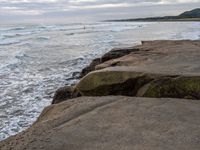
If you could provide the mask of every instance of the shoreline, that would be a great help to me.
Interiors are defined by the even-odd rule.
[[[167,20],[162,19],[164,20],[160,19],[162,20],[156,19],[151,19],[153,20],[149,19],[150,20],[146,19],[131,19],[117,20],[112,20],[102,21],[105,22],[200,22],[200,18],[195,18],[193,19],[175,19],[169,20],[171,19]]]
[[[30,50],[26,50],[26,46],[22,44],[15,44],[20,46],[18,49],[13,45],[3,47],[9,49],[2,52],[7,56],[1,60],[1,64],[2,68],[0,70],[2,78],[1,83],[1,110],[3,112],[0,116],[2,119],[0,141],[12,135],[16,134],[30,126],[37,118],[45,107],[51,103],[55,90],[63,86],[76,83],[76,80],[70,80],[73,72],[79,72],[84,66],[89,64],[91,60],[102,55],[115,47],[127,47],[140,44],[141,40],[174,39],[199,39],[200,32],[200,27],[198,22],[189,22],[187,23],[104,23],[97,23],[89,25],[86,31],[92,29],[93,33],[76,34],[68,36],[64,34],[72,31],[56,31],[55,29],[60,27],[64,29],[70,26],[64,26],[56,25],[56,28],[52,28],[51,32],[43,31],[37,34],[37,36],[33,34],[33,35],[29,41],[29,34],[18,38],[22,38],[32,45]],[[39,36],[39,38],[42,34],[50,38],[47,40],[39,40],[35,43],[32,38]],[[77,43],[77,46],[73,46],[77,41],[82,41]],[[73,25],[72,28],[76,28],[78,26]],[[23,33],[27,30],[19,30]],[[100,24],[103,28],[99,29]],[[102,32],[96,32],[100,29]],[[16,27],[24,27],[23,25]],[[9,53],[13,51],[17,53]],[[74,57],[70,57],[72,53]],[[35,61],[38,63],[31,63]],[[54,43],[58,39],[60,40]],[[36,50],[35,47],[39,47]]]
[[[0,149],[4,150],[11,149],[17,150],[26,149],[72,149],[88,149],[89,147],[95,149],[111,149],[112,145],[117,141],[123,146],[129,144],[128,149],[130,149],[134,146],[142,148],[156,149],[151,143],[158,145],[163,149],[172,144],[177,149],[181,149],[184,147],[197,150],[200,146],[195,140],[200,134],[198,127],[200,120],[198,116],[199,112],[200,101],[195,101],[200,99],[200,69],[199,64],[200,50],[200,40],[182,40],[176,41],[168,40],[156,41],[142,41],[141,45],[130,47],[113,49],[99,58],[95,58],[88,67],[83,68],[80,81],[74,86],[67,86],[59,89],[55,94],[51,105],[45,108],[34,124],[26,130],[18,134],[0,142]],[[133,137],[138,140],[135,142],[127,142],[124,140]],[[162,128],[168,128],[165,130],[172,132],[163,134]],[[172,137],[171,134],[176,134],[176,139],[169,141]],[[122,127],[126,128],[122,131],[112,130]],[[149,120],[155,128],[149,129]],[[148,134],[143,137],[139,134],[143,131]],[[132,124],[135,120],[138,121],[137,127]],[[146,144],[138,142],[142,137]],[[131,108],[138,109],[139,113],[135,112]],[[192,121],[196,122],[191,126],[188,124]],[[182,137],[182,133],[187,134],[187,137]],[[180,115],[186,116],[182,121]],[[103,144],[96,144],[103,140]],[[150,118],[146,123],[145,118]],[[195,132],[189,133],[188,129]],[[141,128],[140,123],[145,125]],[[163,121],[159,125],[159,120]],[[157,142],[157,138],[162,140]],[[117,138],[118,135],[123,138]],[[189,138],[185,144],[186,138]],[[117,123],[113,125],[113,121]],[[127,110],[131,111],[128,114]],[[177,119],[180,124],[177,124]],[[168,125],[167,121],[171,122]],[[120,149],[120,146],[115,148]],[[132,129],[136,132],[131,131]],[[122,120],[116,118],[121,118]]]

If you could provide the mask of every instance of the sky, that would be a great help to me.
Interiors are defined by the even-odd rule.
[[[0,23],[61,23],[84,22],[89,22],[105,20],[114,19],[121,19],[134,18],[149,17],[158,16],[173,15],[177,15],[185,11],[190,10],[196,8],[200,8],[200,0],[0,0]]]

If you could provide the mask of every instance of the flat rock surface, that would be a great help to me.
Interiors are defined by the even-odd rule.
[[[115,96],[108,96],[106,97],[82,97],[70,100],[54,105],[47,107],[40,116],[37,121],[32,127],[21,133],[15,136],[11,137],[0,143],[0,149],[3,150],[60,150],[134,150],[132,149],[141,150],[200,150],[200,101],[177,99],[158,99]]]
[[[105,62],[97,66],[96,65],[96,69],[100,69],[108,67],[119,66],[124,66],[129,67],[128,69],[130,70],[142,72],[158,73],[169,74],[200,74],[200,40],[193,41],[187,40],[182,40],[180,41],[150,41],[142,42],[142,45],[136,46],[135,48],[140,50],[131,53],[122,57]]]

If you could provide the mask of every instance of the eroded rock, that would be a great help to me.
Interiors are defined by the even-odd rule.
[[[170,77],[162,78],[155,80],[154,80],[140,89],[138,92],[137,96],[154,97],[160,98],[163,97],[179,98],[192,99],[200,100],[200,76],[179,76],[174,78]]]
[[[108,68],[103,70],[92,72],[85,76],[76,86],[77,91],[83,96],[100,96],[115,95],[119,95],[134,96],[139,88],[144,84],[147,83],[155,78],[155,77],[151,75],[147,76],[143,73],[132,72],[128,70],[122,70],[116,69],[118,70],[113,70],[113,68]]]
[[[76,94],[73,86],[64,86],[66,87],[62,87],[57,90],[54,95],[53,99],[52,104],[56,104],[64,101],[70,99],[77,97],[77,96]]]
[[[140,50],[137,48],[132,47],[128,47],[126,48],[115,48],[105,54],[101,57],[101,63],[105,62],[109,60],[119,58],[126,55],[130,54],[131,52],[135,52]]]
[[[95,70],[95,66],[101,63],[101,59],[99,58],[97,58],[93,60],[90,65],[86,67],[83,69],[82,70],[80,76],[81,77],[85,76],[86,75],[90,72]]]
[[[91,64],[83,69],[80,76],[82,77],[86,75],[90,72],[95,70],[95,67],[100,64],[110,60],[113,59],[119,58],[126,55],[131,54],[129,53],[137,51],[140,49],[132,47],[128,47],[126,48],[115,48],[105,54],[100,58],[97,58],[92,61]]]
[[[164,74],[160,74],[140,72],[136,72],[133,68],[123,67],[111,67],[113,68],[108,68],[93,72],[92,72],[86,76],[77,84],[76,88],[82,96],[98,96],[117,95],[134,96],[147,97],[162,98],[160,97],[194,99],[200,100],[200,76],[187,75],[169,74],[170,75]]]
[[[131,48],[127,55],[121,55],[118,58],[118,50],[113,50],[113,55],[108,53],[103,56],[105,62],[95,66],[95,70],[100,70],[92,72],[86,76],[77,84],[76,89],[84,96],[95,96],[118,95],[134,96],[157,97],[164,97],[196,99],[200,99],[200,80],[199,82],[200,74],[200,66],[199,68],[200,60],[200,41],[180,40],[182,41],[143,41],[141,45]]]
[[[200,115],[200,101],[190,101],[182,99],[156,99],[132,97],[112,96],[106,97],[83,97],[66,101],[58,104],[47,107],[43,112],[36,123],[30,128],[17,135],[0,142],[0,150],[24,150],[22,149],[30,150],[81,150],[119,150],[123,149],[130,150],[134,149],[141,150],[163,150],[167,149],[172,150],[186,150],[190,149],[195,150],[200,150],[200,126],[199,128],[200,120],[199,113]]]

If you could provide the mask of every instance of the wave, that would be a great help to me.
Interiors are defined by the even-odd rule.
[[[8,59],[6,63],[0,65],[0,71],[1,73],[5,71],[7,72],[11,70],[15,69],[19,67],[22,67],[22,63],[23,65],[25,60],[26,62],[27,60],[32,58],[32,57],[28,55],[23,51],[20,51],[16,53],[11,57],[13,58]]]
[[[39,40],[49,40],[51,38],[48,36],[40,36],[36,38]]]
[[[83,31],[81,32],[77,32],[71,33],[67,33],[64,35],[70,36],[70,35],[83,34],[88,34],[102,32],[100,31]]]
[[[22,36],[30,35],[34,34],[38,34],[42,32],[49,31],[68,31],[70,32],[71,30],[71,33],[66,33],[66,35],[82,34],[89,33],[97,32],[93,30],[94,26],[93,24],[91,25],[78,24],[74,24],[74,26],[68,25],[42,25],[32,26],[20,27],[0,28],[1,35],[1,39],[14,38]],[[50,38],[48,37],[40,37],[37,39],[41,39],[46,40]],[[86,30],[91,30],[90,29],[94,31],[88,31]],[[3,45],[5,44],[0,44]]]
[[[11,30],[23,30],[27,28],[25,27],[15,27],[13,28],[9,29]]]
[[[34,33],[35,32],[25,32],[21,33],[9,33],[3,34],[1,35],[5,38],[3,39],[8,38],[15,38],[16,37],[30,35]]]
[[[84,58],[83,57],[79,57],[77,58],[71,59],[66,61],[60,62],[59,65],[66,65],[67,64],[69,66],[74,66],[83,61],[84,61]]]
[[[76,33],[68,33],[64,34],[69,36],[71,35],[74,35]]]
[[[20,40],[12,40],[4,39],[6,40],[1,40],[0,42],[0,46],[5,46],[15,44],[17,44],[21,42]]]
[[[9,27],[7,28],[1,28],[0,31],[14,31],[12,30],[17,31],[26,29],[26,27]]]
[[[86,34],[97,33],[106,32],[104,31],[113,32],[120,32],[124,31],[131,30],[138,28],[142,28],[144,26],[142,25],[136,25],[138,26],[134,25],[136,26],[127,26],[126,28],[118,27],[114,27],[111,29],[107,28],[109,29],[102,29],[100,28],[99,30],[99,28],[95,30],[89,30],[87,29],[90,28],[88,29],[92,28],[90,27],[86,28],[85,31],[83,30],[79,32],[66,33],[65,35],[69,36],[79,34]],[[84,28],[79,28],[82,29]],[[75,30],[77,29],[72,29]]]
[[[15,54],[15,58],[20,59],[18,60],[22,60],[26,58],[28,58],[30,57],[26,54],[21,52],[22,53],[20,53],[16,55]]]

